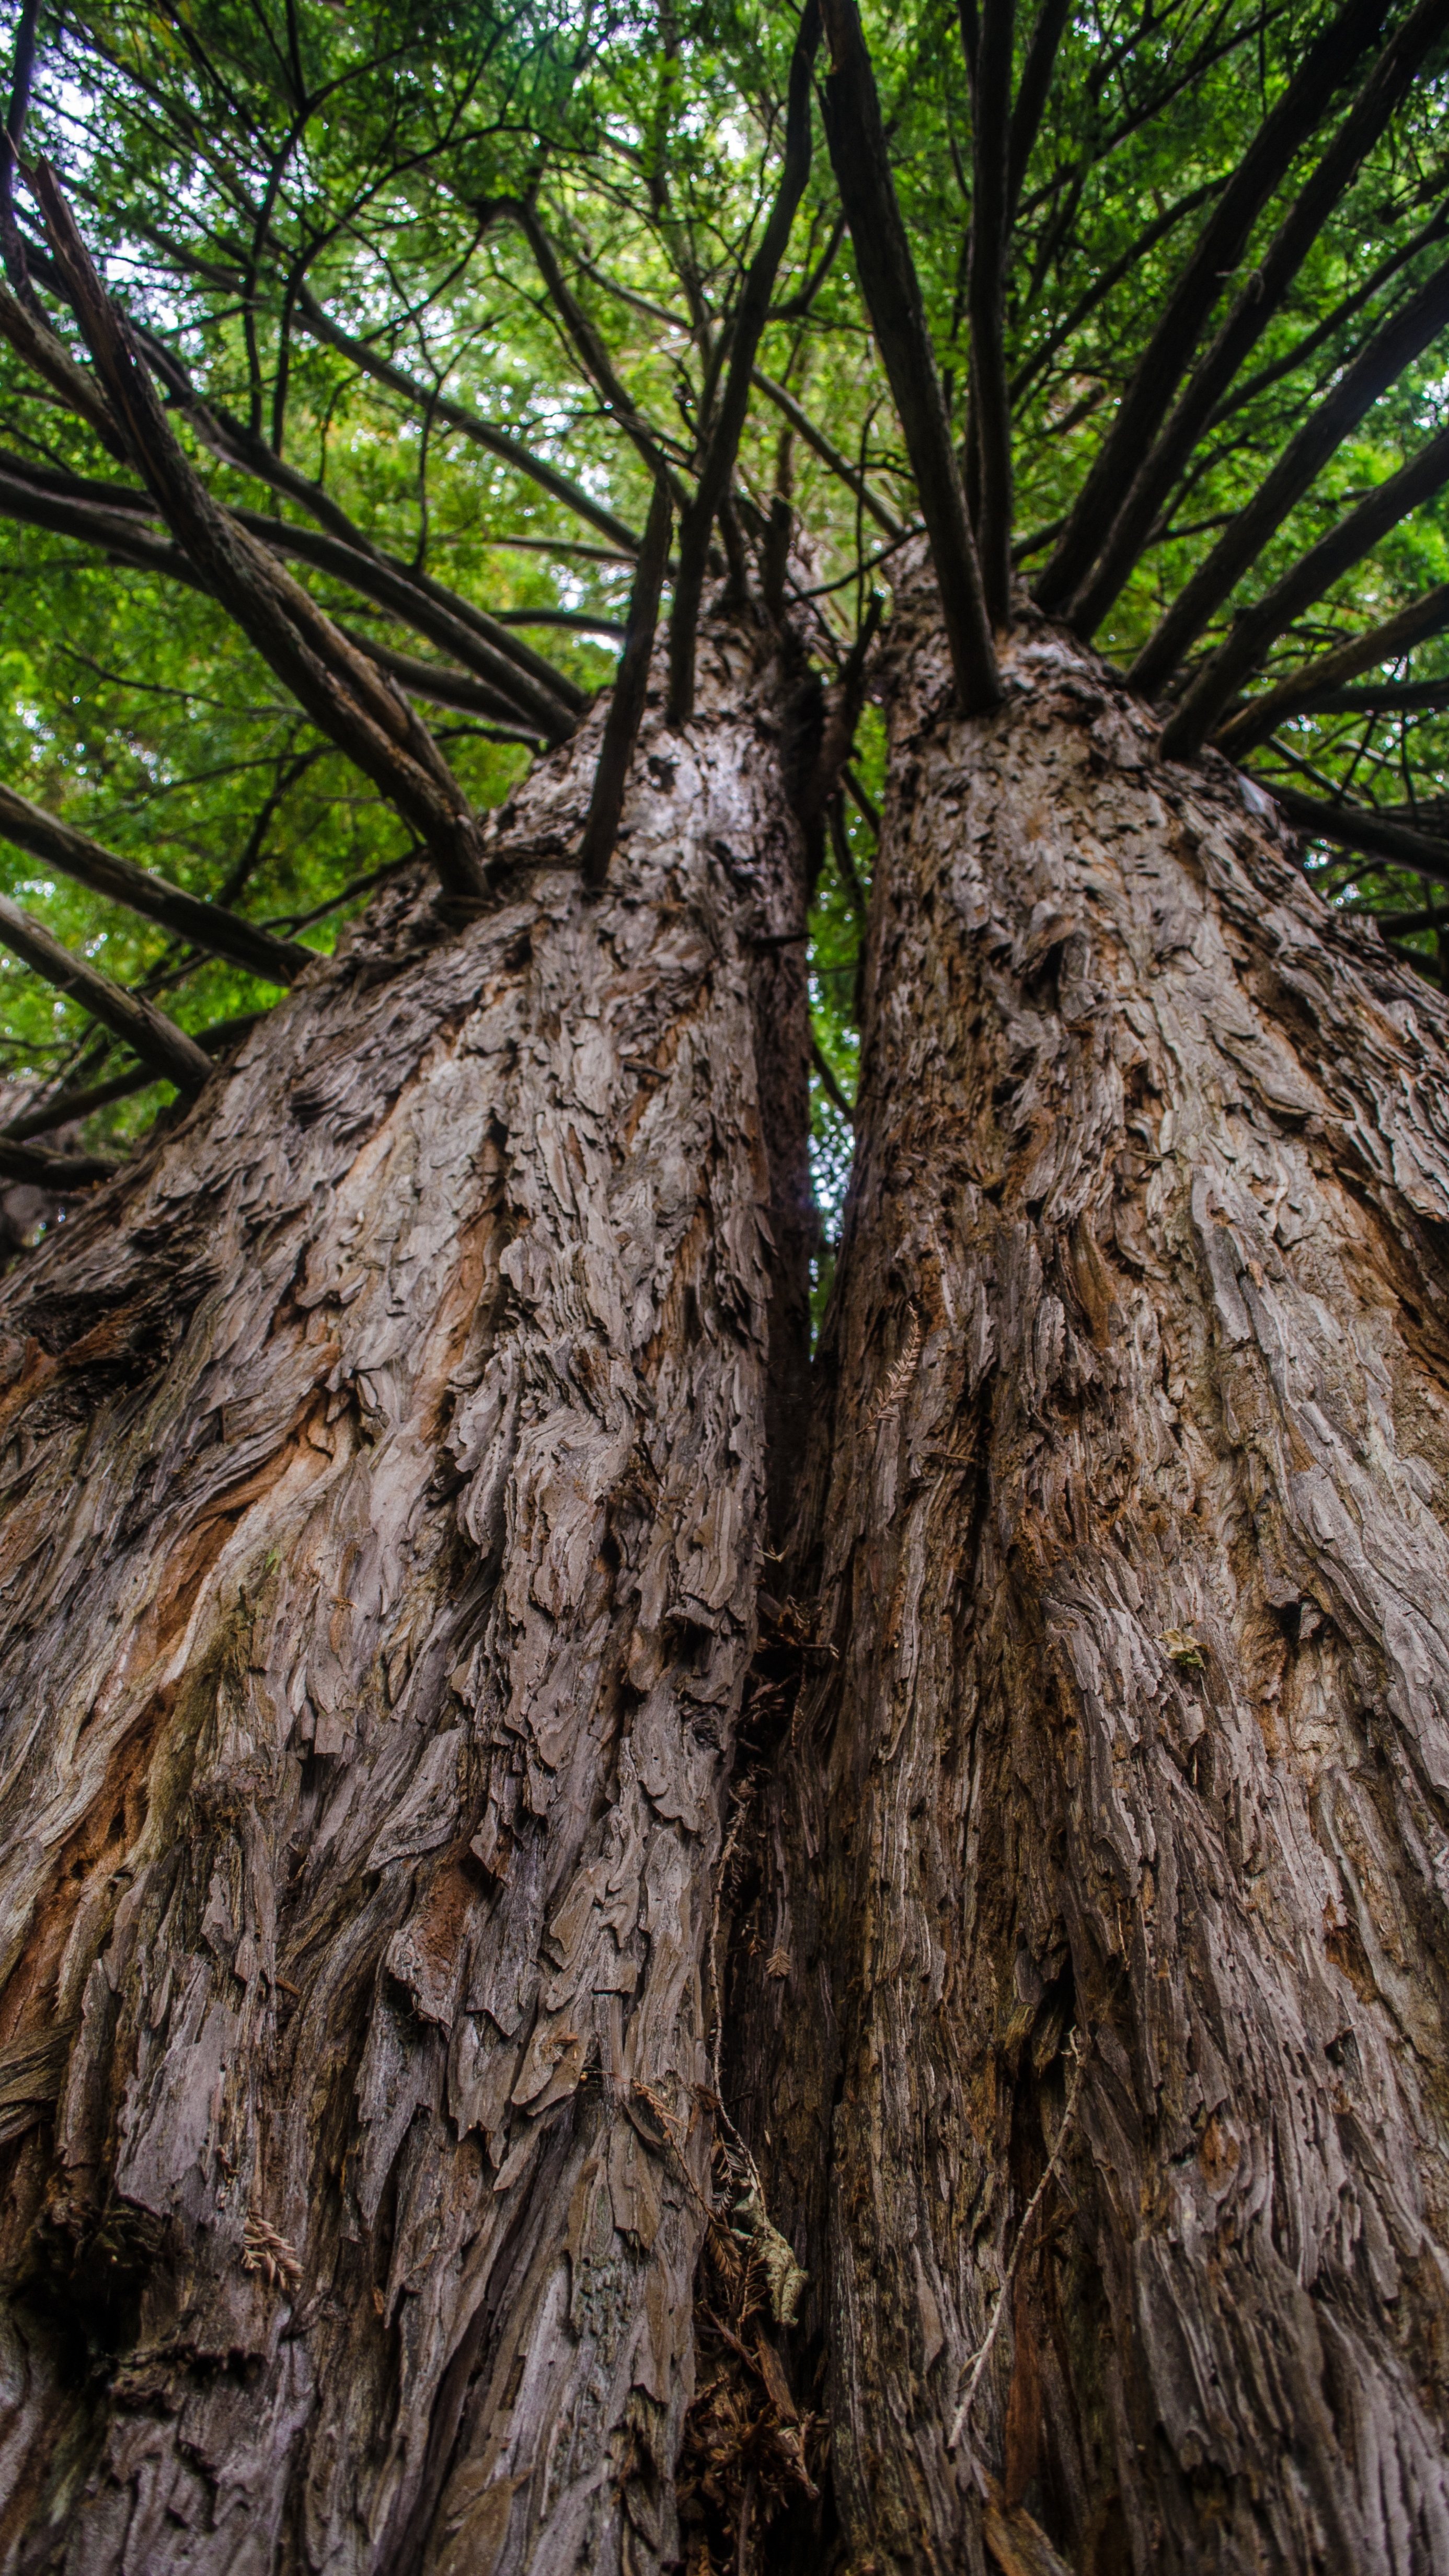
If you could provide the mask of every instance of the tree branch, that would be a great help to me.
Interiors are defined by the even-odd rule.
[[[1434,881],[1449,884],[1449,843],[1362,809],[1346,807],[1308,797],[1293,788],[1254,773],[1254,783],[1275,800],[1289,821],[1307,837],[1322,839],[1405,868]]]
[[[1272,733],[1294,715],[1315,708],[1359,674],[1393,660],[1419,642],[1449,626],[1449,582],[1437,586],[1394,617],[1286,675],[1278,684],[1244,704],[1214,736],[1219,747],[1234,758]]]
[[[1016,101],[1011,111],[1008,151],[1007,223],[1012,223],[1048,96],[1058,47],[1069,15],[1070,0],[1042,0],[1032,31]]]
[[[1257,218],[1306,138],[1315,130],[1336,91],[1377,31],[1386,0],[1347,0],[1308,53],[1262,124],[1216,205],[1131,377],[1115,416],[1072,509],[1066,529],[1035,590],[1040,605],[1056,613],[1071,598],[1094,560],[1116,501],[1160,427],[1218,295],[1222,278],[1237,268]]]
[[[863,295],[903,427],[932,554],[958,692],[966,713],[980,712],[998,701],[1000,684],[977,558],[919,285],[893,182],[873,72],[854,0],[824,0],[824,18],[832,62],[822,85],[822,107],[833,167],[850,228]]]
[[[1010,138],[1014,0],[982,0],[978,57],[973,92],[973,162],[968,297],[970,318],[972,406],[980,474],[980,507],[974,524],[987,612],[999,633],[1010,627],[1012,500],[1011,406],[1004,352],[1004,295],[1010,217],[1008,166]]]
[[[93,891],[166,928],[209,954],[223,957],[272,984],[288,987],[305,966],[315,962],[315,953],[292,941],[283,941],[228,910],[186,893],[58,820],[6,786],[0,785],[0,835]]]
[[[520,739],[566,740],[589,698],[559,674],[556,693],[534,685],[516,667],[521,657],[537,661],[507,630],[426,577],[415,576],[375,550],[363,554],[318,531],[300,528],[242,509],[226,514],[276,554],[289,553],[338,578],[459,657],[465,668],[451,670],[417,660],[344,627],[337,628],[355,648],[419,695],[474,709],[512,725]],[[0,513],[91,545],[138,569],[156,572],[210,595],[210,588],[178,546],[153,534],[145,522],[157,514],[150,494],[31,467],[0,451]],[[490,640],[495,631],[509,649],[505,656]]]
[[[649,672],[672,528],[672,498],[667,480],[661,475],[656,483],[632,591],[625,642],[621,652],[594,779],[579,858],[585,886],[596,889],[604,884],[617,838],[629,772],[646,703]]]
[[[1244,572],[1255,561],[1333,453],[1407,367],[1449,323],[1449,264],[1446,260],[1401,310],[1381,327],[1288,444],[1251,499],[1235,517],[1172,604],[1132,666],[1129,681],[1144,697],[1156,697]]]
[[[464,405],[440,393],[434,394],[332,320],[305,286],[298,291],[294,311],[312,336],[337,349],[357,368],[416,409],[429,412],[542,488],[579,518],[596,527],[631,558],[638,553],[640,540],[624,522],[571,480]]]
[[[667,457],[618,375],[604,341],[566,281],[556,251],[533,205],[524,199],[508,198],[494,201],[492,211],[510,217],[523,232],[547,292],[586,371],[610,413],[631,440],[656,482],[662,477],[673,487],[676,501],[685,497]]]
[[[90,1014],[126,1042],[157,1077],[166,1078],[184,1091],[196,1090],[207,1078],[212,1067],[199,1046],[143,996],[126,990],[88,962],[71,954],[41,923],[9,899],[0,897],[0,941],[49,983],[75,998]]]
[[[34,179],[53,249],[106,391],[135,462],[196,571],[324,733],[346,753],[421,837],[447,892],[477,896],[487,883],[478,824],[436,745],[403,696],[340,632],[282,567],[213,499],[177,444],[122,317],[102,287],[49,165],[40,162]]]
[[[96,1111],[147,1088],[157,1077],[149,1067],[142,1065],[79,1090],[59,1093],[10,1119],[0,1131],[0,1142],[19,1142],[86,1118]],[[213,1060],[241,1044],[267,1014],[260,1012],[232,1017],[196,1034],[196,1044]]]
[[[1332,210],[1395,113],[1425,57],[1444,32],[1444,0],[1422,0],[1377,57],[1360,94],[1289,211],[1188,382],[1162,432],[1133,475],[1092,574],[1079,585],[1065,614],[1080,635],[1091,636],[1129,577],[1174,486],[1235,375],[1280,308],[1292,282]]]
[[[864,510],[891,539],[900,540],[908,533],[905,525],[873,491],[861,473],[841,453],[809,417],[789,390],[756,368],[753,377],[754,385],[778,410],[834,474],[853,492]]]
[[[81,1154],[60,1154],[0,1138],[0,1172],[8,1181],[31,1184],[58,1194],[112,1177],[119,1165],[110,1158]]]
[[[686,723],[693,709],[695,645],[712,526],[728,492],[749,401],[755,359],[768,316],[771,293],[811,168],[811,72],[821,33],[818,0],[806,0],[791,59],[782,170],[770,217],[749,268],[734,319],[724,389],[695,490],[682,512],[679,557],[670,632],[669,723],[676,728]]]
[[[1226,638],[1199,673],[1166,726],[1160,742],[1163,757],[1190,760],[1213,731],[1219,717],[1276,637],[1401,520],[1437,491],[1449,477],[1449,429],[1445,429],[1396,474],[1386,480],[1272,587],[1263,599],[1238,613]]]

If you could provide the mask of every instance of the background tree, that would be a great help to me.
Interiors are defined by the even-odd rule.
[[[1443,3],[890,12],[345,11],[309,7],[21,14],[0,193],[5,655],[7,1215],[4,1677],[5,2562],[7,2566],[388,2568],[1449,2566],[1443,2435],[1446,1583],[1444,882],[1446,190]]]

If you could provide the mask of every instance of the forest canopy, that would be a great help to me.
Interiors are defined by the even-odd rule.
[[[652,493],[662,485],[716,574],[786,603],[818,671],[837,682],[872,634],[926,490],[853,235],[874,222],[840,194],[860,147],[839,104],[827,150],[807,91],[819,26],[749,7],[396,9],[267,0],[199,9],[27,7],[16,29],[4,233],[10,290],[0,351],[0,643],[6,674],[0,784],[96,844],[286,940],[319,950],[427,835],[324,728],[177,542],[94,397],[95,354],[52,219],[61,204],[131,331],[178,451],[343,633],[402,685],[468,803],[485,811],[612,679]],[[1162,703],[1208,693],[1185,747],[1214,731],[1264,781],[1298,793],[1313,874],[1336,900],[1368,905],[1437,979],[1449,677],[1445,478],[1449,191],[1439,11],[1207,1],[977,11],[866,9],[867,71],[945,410],[976,515],[987,594],[1023,580]],[[172,1094],[122,1036],[12,952],[0,966],[11,1133],[54,1140],[57,1098],[73,1150],[113,1155]],[[278,987],[58,869],[22,820],[0,851],[3,889],[66,945],[217,1049]],[[818,1185],[833,1208],[847,1167],[857,955],[881,777],[878,733],[866,706],[821,854],[813,944]],[[1325,805],[1385,822],[1335,838]],[[37,361],[33,325],[74,367]],[[832,21],[814,86],[828,100]],[[1335,537],[1342,560],[1301,568]]]

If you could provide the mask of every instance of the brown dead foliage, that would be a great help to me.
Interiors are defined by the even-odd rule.
[[[818,2497],[822,2419],[797,2405],[776,2340],[766,2273],[758,2257],[716,2218],[712,2220],[697,2274],[694,2316],[697,2392],[686,2418],[677,2489],[689,2576],[723,2576],[763,2568],[762,2542],[769,2525],[794,2502]],[[738,2177],[727,2168],[722,2177],[730,2199],[738,2193]]]

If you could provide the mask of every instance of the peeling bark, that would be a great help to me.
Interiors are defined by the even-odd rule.
[[[1038,622],[1006,654],[1004,706],[968,722],[952,712],[946,647],[920,605],[897,623],[892,778],[877,878],[853,1188],[794,1555],[794,1590],[819,1610],[756,1780],[753,1854],[737,1902],[727,2098],[764,2171],[773,2216],[813,2275],[792,2362],[797,2400],[827,2383],[840,2568],[1395,2571],[1449,2568],[1444,2419],[1449,2280],[1449,1938],[1449,1022],[1444,1001],[1308,890],[1265,801],[1217,759],[1196,771],[1161,763],[1146,716],[1089,654]],[[777,2525],[768,2565],[820,2567],[827,2523]],[[954,2450],[962,2393],[998,2326]]]
[[[334,961],[310,969],[191,1112],[10,1279],[0,1313],[6,1508],[0,1600],[0,2244],[4,2265],[0,2568],[84,2570],[648,2571],[674,2563],[673,2463],[692,2380],[689,2315],[712,2143],[701,1973],[731,1742],[753,1643],[768,1418],[799,1379],[808,1233],[802,871],[769,717],[779,678],[716,629],[704,650],[700,714],[681,737],[647,715],[611,885],[592,896],[573,870],[601,719],[533,774],[487,844],[498,899],[459,933],[440,920],[420,876],[389,890]]]

